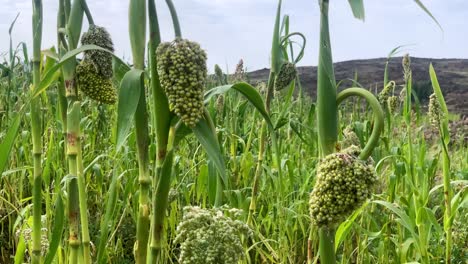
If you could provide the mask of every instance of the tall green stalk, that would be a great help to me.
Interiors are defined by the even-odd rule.
[[[33,150],[33,225],[32,238],[33,242],[32,247],[32,263],[37,264],[41,263],[41,216],[42,202],[41,198],[42,184],[42,134],[40,97],[36,97],[31,100],[31,122]],[[37,91],[40,81],[40,67],[42,32],[43,15],[42,8],[42,0],[33,0],[33,13],[32,17],[33,37],[33,57],[32,61],[33,73],[33,91]]]
[[[319,3],[321,15],[320,22],[319,58],[317,80],[317,117],[318,127],[319,149],[320,157],[324,157],[335,152],[335,147],[337,140],[338,114],[338,110],[337,106],[346,98],[352,96],[358,96],[364,98],[371,107],[374,113],[374,125],[373,130],[368,142],[359,155],[360,159],[365,160],[369,157],[379,141],[380,134],[384,126],[384,114],[379,102],[370,92],[360,88],[349,88],[337,94],[336,82],[334,74],[329,29],[328,13],[329,11],[329,0],[320,0]],[[336,231],[334,227],[323,227],[319,229],[319,249],[320,259],[322,264],[335,264],[336,261],[334,239]]]
[[[329,24],[328,20],[329,0],[320,0],[320,29],[319,52],[319,57],[317,79],[317,118],[318,126],[319,150],[320,156],[323,157],[334,152],[337,138],[337,125],[338,121],[336,97],[336,83],[334,73],[329,32]],[[334,228],[326,229],[321,228],[319,231],[319,253],[322,264],[335,264],[334,237],[335,232]]]
[[[444,198],[445,207],[444,218],[444,229],[446,237],[445,254],[445,263],[450,264],[452,256],[452,248],[453,244],[452,233],[453,218],[452,211],[452,203],[453,191],[451,185],[450,164],[451,162],[448,147],[450,143],[449,121],[448,117],[449,113],[433,66],[431,63],[429,71],[432,84],[436,100],[440,108],[440,112],[436,113],[428,113],[431,115],[439,115],[437,125],[440,136],[440,144],[442,151],[443,160],[442,167],[443,176]]]
[[[157,263],[162,246],[162,240],[164,232],[164,221],[166,209],[168,204],[167,199],[170,185],[171,173],[170,169],[172,166],[173,155],[168,155],[168,148],[167,150],[171,115],[167,98],[163,89],[160,84],[157,68],[156,50],[161,40],[158,19],[154,0],[148,0],[148,11],[150,34],[148,55],[150,64],[151,86],[153,97],[153,107],[158,110],[154,112],[154,123],[156,127],[156,135],[157,153],[155,166],[156,176],[153,182],[153,190],[154,190],[152,202],[153,209],[151,221],[151,239],[150,246],[151,250],[148,259],[148,263]],[[178,21],[174,9],[173,21]],[[180,34],[180,28],[176,29],[176,34]]]
[[[80,249],[81,243],[79,234],[80,232],[80,204],[78,174],[79,167],[77,161],[82,158],[77,156],[81,155],[80,145],[80,112],[81,104],[78,100],[78,92],[75,80],[75,76],[76,60],[72,59],[62,67],[62,71],[65,84],[65,89],[68,107],[67,114],[67,134],[66,139],[67,145],[66,149],[69,169],[69,174],[70,178],[68,182],[68,212],[69,234],[69,263],[77,263],[80,256]],[[64,7],[65,17],[68,17],[66,32],[68,37],[67,45],[69,51],[75,49],[79,42],[83,17],[83,11],[82,0],[76,0],[71,4],[70,11],[68,11],[69,2],[65,0]]]
[[[140,187],[139,198],[139,210],[137,224],[137,239],[135,247],[135,260],[137,264],[146,263],[150,224],[150,210],[151,212],[150,197],[151,179],[149,175],[149,142],[148,117],[145,90],[142,86],[139,100],[135,114],[135,131],[137,144],[139,171],[139,177],[138,179]],[[146,38],[146,0],[130,0],[129,13],[129,30],[134,66],[135,69],[144,70],[144,65]]]

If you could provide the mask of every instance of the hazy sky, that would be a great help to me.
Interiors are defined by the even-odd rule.
[[[366,16],[365,22],[354,19],[347,0],[332,0],[330,8],[330,23],[334,61],[368,58],[385,57],[391,49],[399,45],[412,44],[404,50],[417,57],[454,58],[468,58],[468,0],[422,0],[443,26],[444,32],[440,31],[436,24],[411,0],[365,0]],[[240,58],[244,58],[244,65],[250,70],[268,67],[272,30],[277,1],[273,0],[173,0],[178,12],[184,38],[198,41],[208,54],[208,65],[211,70],[216,63],[232,72]],[[128,59],[131,54],[128,33],[128,0],[87,0],[96,24],[107,27],[113,38],[117,55]],[[283,0],[283,14],[290,15],[291,30],[301,32],[306,35],[308,41],[305,56],[300,65],[317,65],[319,19],[318,0]],[[13,33],[13,44],[24,41],[31,45],[31,17],[32,13],[31,0],[0,0],[0,60],[8,49],[8,29],[16,14],[21,12]],[[57,0],[43,0],[44,12],[43,49],[55,45]],[[164,0],[156,0],[163,41],[170,41],[173,37],[172,23]]]

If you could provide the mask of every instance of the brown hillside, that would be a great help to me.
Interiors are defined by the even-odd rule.
[[[429,80],[429,64],[432,62],[437,73],[438,79],[445,96],[446,101],[450,111],[464,115],[468,115],[468,59],[438,59],[416,58],[411,57],[411,63],[413,74],[413,83],[418,84],[425,84],[428,88]],[[378,59],[356,60],[335,63],[335,72],[337,81],[351,79],[353,79],[356,71],[358,75],[358,81],[363,87],[380,90],[382,87],[386,58],[376,58]],[[312,66],[298,67],[302,85],[307,93],[314,96],[316,92],[317,72],[317,67]],[[389,79],[396,81],[397,84],[403,84],[403,78],[401,62],[402,57],[395,57],[390,60],[389,65]],[[267,68],[248,73],[249,79],[254,83],[261,81],[267,81],[269,71]],[[346,87],[351,84],[349,82],[341,87]],[[433,92],[431,87],[428,92]]]

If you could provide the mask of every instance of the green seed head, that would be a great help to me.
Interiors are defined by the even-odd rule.
[[[430,95],[430,97],[428,111],[428,115],[433,126],[438,128],[440,126],[441,118],[443,115],[440,104],[435,94],[436,93],[434,93]]]
[[[398,108],[399,104],[399,98],[396,96],[391,96],[387,99],[387,103],[388,109],[391,114],[395,114]]]
[[[317,227],[335,227],[347,217],[355,210],[361,206],[363,202],[371,196],[371,191],[376,182],[376,176],[370,160],[366,161],[359,160],[357,156],[360,151],[358,147],[353,146],[340,153],[330,154],[323,159],[318,166],[316,183],[310,197],[310,210],[312,221]]]
[[[83,34],[81,40],[82,45],[96,45],[100,47],[104,48],[113,52],[114,50],[113,43],[109,33],[104,27],[94,26],[96,25],[91,25],[88,31]],[[102,75],[107,78],[111,78],[113,76],[112,63],[112,55],[108,52],[97,50],[89,50],[84,52],[85,55],[84,60],[90,60],[96,68],[98,72]]]
[[[206,53],[201,48],[198,43],[182,39],[177,39],[172,42],[161,43],[157,48],[156,52],[158,63],[157,68],[160,79],[161,85],[165,91],[169,101],[170,110],[177,114],[187,126],[192,127],[196,125],[203,114],[203,92],[207,78]]]
[[[111,79],[105,77],[98,73],[97,69],[94,67],[93,63],[88,60],[83,60],[76,68],[76,78],[77,84],[80,90],[81,91],[90,98],[102,103],[109,104],[114,104],[117,98],[116,91],[114,87]]]
[[[402,63],[404,75],[405,81],[408,81],[412,73],[411,68],[411,62],[409,54],[406,54],[403,58]]]
[[[214,68],[215,72],[215,75],[218,81],[222,83],[224,79],[224,72],[223,74],[222,70],[218,64],[215,64]]]
[[[289,62],[287,62],[282,64],[280,69],[275,79],[275,89],[278,90],[284,89],[286,87],[296,78],[297,74],[297,70],[294,64]]]
[[[352,146],[358,146],[360,145],[360,141],[359,138],[354,131],[352,126],[350,124],[343,129],[343,133],[344,139],[342,143],[342,145],[347,147]]]
[[[378,95],[378,99],[381,104],[384,105],[386,104],[388,99],[392,93],[392,90],[393,92],[395,86],[395,82],[392,81],[388,83]]]

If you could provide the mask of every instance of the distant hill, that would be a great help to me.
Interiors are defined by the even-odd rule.
[[[430,84],[429,69],[429,64],[432,62],[437,74],[439,82],[445,96],[446,101],[450,111],[464,115],[468,115],[468,59],[440,59],[418,58],[411,57],[411,63],[413,74],[413,83],[416,89],[420,89],[423,95],[433,91]],[[379,92],[382,88],[386,58],[376,58],[378,59],[356,60],[340,62],[334,64],[336,77],[337,81],[350,79],[354,79],[355,71],[358,75],[358,81],[362,86],[374,91],[376,88]],[[298,67],[299,73],[303,87],[308,94],[314,96],[316,92],[317,72],[317,67],[312,66]],[[403,71],[401,63],[402,57],[395,57],[390,60],[389,65],[389,80],[395,80],[398,86],[403,83]],[[268,77],[269,69],[266,68],[248,73],[248,78],[254,83],[266,81]],[[341,87],[349,87],[350,81]]]

